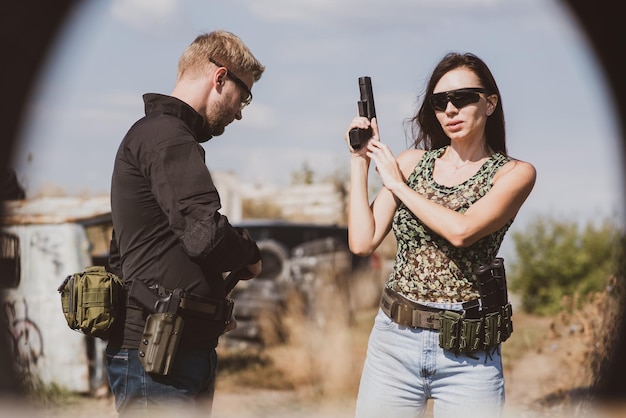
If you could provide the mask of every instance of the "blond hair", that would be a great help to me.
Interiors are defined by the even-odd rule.
[[[177,80],[184,76],[193,77],[198,77],[204,74],[208,71],[211,59],[225,66],[238,75],[253,74],[255,82],[259,80],[265,68],[254,56],[249,49],[240,38],[229,32],[222,30],[217,30],[212,32],[199,35],[188,47],[183,53],[178,63]]]

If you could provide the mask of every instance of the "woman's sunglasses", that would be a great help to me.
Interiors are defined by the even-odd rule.
[[[436,111],[445,111],[447,107],[447,103],[450,102],[458,109],[466,106],[470,104],[478,102],[480,98],[479,93],[487,93],[487,90],[480,88],[461,88],[463,89],[452,90],[429,95],[429,102],[432,108]]]

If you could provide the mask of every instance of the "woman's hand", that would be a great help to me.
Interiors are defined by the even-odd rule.
[[[367,146],[367,151],[366,155],[376,164],[376,170],[380,176],[384,186],[393,193],[395,187],[405,183],[404,177],[396,159],[389,147],[385,144],[379,141],[370,141]]]
[[[370,122],[369,118],[358,116],[353,119],[348,128],[345,134],[345,139],[350,151],[353,156],[365,158],[369,160],[369,158],[366,158],[367,149],[366,144],[372,141],[379,141],[378,128],[376,118],[373,118]],[[363,129],[367,129],[371,127],[372,129],[372,136],[362,147],[358,149],[354,149],[350,144],[349,132],[354,128]]]
[[[355,118],[348,129],[372,127],[372,138],[358,150],[351,149],[350,170],[350,189],[348,205],[348,241],[350,249],[353,253],[363,256],[368,255],[375,251],[389,233],[398,204],[393,194],[387,188],[382,188],[373,201],[370,200],[368,190],[368,177],[372,153],[377,149],[375,144],[380,144],[379,132],[376,118],[372,118],[371,122],[365,118]],[[349,139],[348,132],[345,140]]]

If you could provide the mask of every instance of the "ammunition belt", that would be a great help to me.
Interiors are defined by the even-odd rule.
[[[513,331],[512,316],[512,310],[510,302],[493,312],[481,312],[480,316],[475,317],[475,307],[473,303],[467,303],[463,306],[468,306],[472,315],[466,316],[466,311],[453,311],[434,308],[414,302],[386,287],[385,286],[381,299],[380,306],[383,312],[399,325],[417,328],[424,328],[439,331],[439,346],[444,349],[451,350],[458,353],[469,353],[479,350],[488,350],[497,346],[508,339]]]

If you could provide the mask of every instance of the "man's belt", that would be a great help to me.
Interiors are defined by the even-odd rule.
[[[180,307],[183,311],[187,311],[210,317],[211,320],[224,321],[230,321],[231,319],[234,306],[234,301],[231,299],[222,299],[222,300],[203,298],[198,297],[188,294],[181,296]]]
[[[444,310],[430,307],[414,302],[386,287],[385,286],[380,302],[380,306],[384,313],[394,321],[400,325],[418,328],[423,328],[435,330],[440,330],[440,317]]]
[[[135,279],[133,282],[127,295],[128,304],[138,306],[150,313],[161,312],[176,312],[179,308],[185,313],[201,316],[209,320],[222,321],[227,322],[231,320],[234,304],[233,299],[211,299],[198,296],[185,292],[168,290],[159,285],[147,286],[143,281]]]

